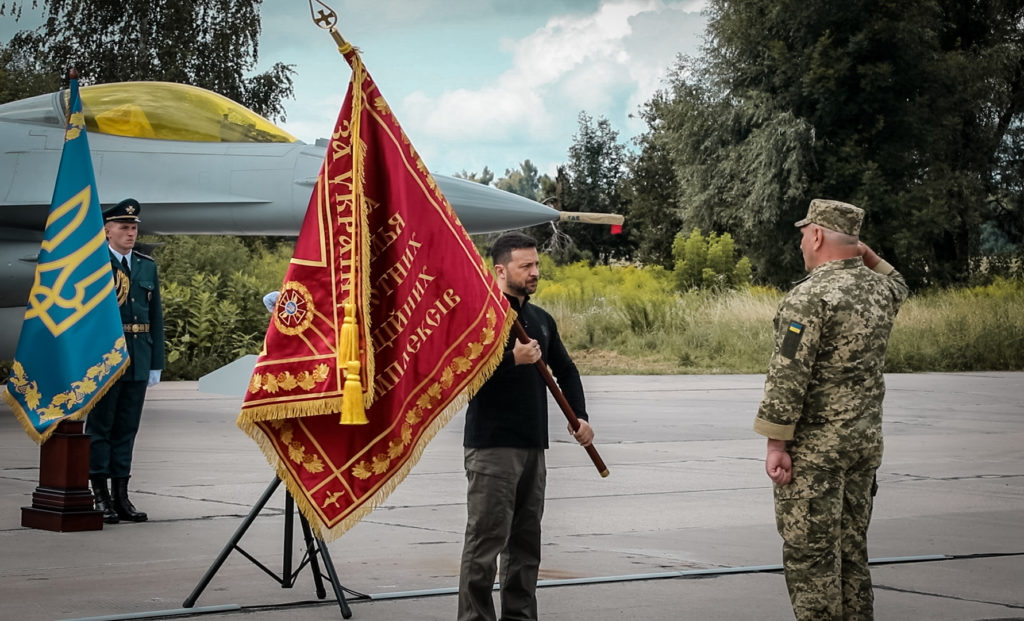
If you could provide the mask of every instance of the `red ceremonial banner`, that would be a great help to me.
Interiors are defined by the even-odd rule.
[[[500,361],[514,314],[459,221],[365,69],[356,50],[349,45],[341,49],[352,69],[352,78],[311,200],[237,424],[258,443],[319,537],[328,541],[341,535],[386,498],[412,468],[431,439],[483,383]],[[349,410],[365,407],[366,424],[341,424],[342,420],[358,422]]]

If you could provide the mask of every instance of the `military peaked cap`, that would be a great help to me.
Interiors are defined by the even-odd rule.
[[[848,235],[858,237],[864,215],[864,211],[856,206],[839,201],[822,199],[813,199],[810,203],[806,217],[795,223],[795,227],[802,227],[812,223]]]
[[[127,198],[103,213],[104,222],[140,222],[141,206],[139,202],[133,198]]]

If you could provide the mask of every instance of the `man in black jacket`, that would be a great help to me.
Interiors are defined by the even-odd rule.
[[[544,503],[546,471],[544,450],[548,448],[546,384],[533,364],[542,359],[551,370],[581,424],[573,436],[583,446],[591,444],[594,434],[588,422],[580,374],[561,342],[555,322],[548,313],[529,302],[529,296],[536,291],[539,278],[539,261],[535,239],[514,231],[496,239],[491,251],[496,279],[532,341],[523,344],[510,335],[502,362],[468,405],[464,437],[468,516],[461,566],[458,611],[458,621],[496,620],[492,595],[497,557],[501,554],[501,619],[538,619],[536,592],[541,547],[541,521]]]

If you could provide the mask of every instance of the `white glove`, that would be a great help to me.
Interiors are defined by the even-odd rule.
[[[263,301],[268,311],[272,313],[273,311],[280,293],[279,291],[273,291],[268,293],[263,297]]]
[[[161,370],[151,370],[149,373],[149,377],[147,387],[152,387],[159,383],[161,378]]]

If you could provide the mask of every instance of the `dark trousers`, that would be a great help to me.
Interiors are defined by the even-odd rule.
[[[492,593],[498,556],[501,555],[500,596],[502,621],[538,619],[536,591],[541,552],[541,522],[544,505],[546,474],[544,450],[507,448],[469,449],[465,449],[465,464],[468,483],[467,503],[468,517],[461,563],[458,614],[459,621],[496,620]]]
[[[85,430],[90,437],[90,477],[126,478],[130,476],[134,442],[139,427],[143,405],[147,388],[147,381],[134,381],[122,380],[115,383],[88,414]]]
[[[810,454],[792,451],[793,479],[788,485],[774,488],[777,527],[784,541],[783,556],[785,575],[795,616],[798,621],[871,621],[873,617],[873,593],[868,561],[867,536],[873,505],[872,491],[875,473],[881,462],[882,452],[879,447],[856,451],[845,451],[840,453]]]

